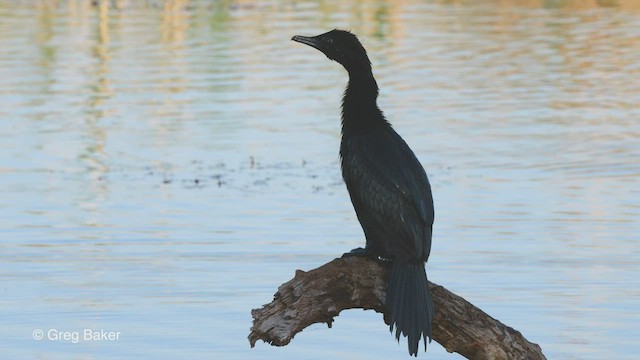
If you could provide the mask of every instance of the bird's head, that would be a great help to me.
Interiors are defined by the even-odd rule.
[[[329,59],[337,62],[344,66],[347,71],[351,72],[356,70],[370,68],[371,65],[365,49],[355,35],[348,31],[335,29],[328,32],[315,36],[310,37],[297,35],[293,36],[291,40],[311,46],[323,52]]]

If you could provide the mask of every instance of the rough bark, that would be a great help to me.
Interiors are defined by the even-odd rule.
[[[342,310],[354,308],[370,309],[383,313],[388,272],[387,268],[369,259],[358,257],[336,259],[316,269],[306,272],[297,270],[294,278],[279,287],[272,302],[252,311],[254,321],[248,338],[252,348],[258,339],[279,347],[287,345],[295,335],[311,324],[325,322],[331,327],[333,320]],[[546,359],[538,345],[527,341],[521,333],[493,318],[461,297],[452,293],[443,287],[429,282],[435,309],[435,316],[433,322],[433,340],[439,343],[449,352],[456,352],[469,359]]]

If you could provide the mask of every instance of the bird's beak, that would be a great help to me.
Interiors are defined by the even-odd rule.
[[[291,38],[292,41],[294,41],[308,45],[317,49],[321,51],[323,51],[321,47],[321,42],[316,38],[318,37],[309,37],[297,35],[296,35]]]

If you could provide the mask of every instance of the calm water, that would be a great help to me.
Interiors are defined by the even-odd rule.
[[[432,181],[436,207],[434,245],[428,267],[430,278],[461,295],[542,346],[549,359],[635,359],[640,349],[640,106],[640,6],[634,1],[498,1],[362,1],[347,5],[336,1],[263,1],[257,2],[115,1],[92,7],[89,1],[2,1],[0,9],[0,354],[7,359],[337,359],[406,358],[406,346],[395,344],[379,314],[355,310],[341,314],[331,330],[320,324],[301,332],[288,347],[276,348],[260,343],[252,350],[246,338],[251,324],[250,310],[270,301],[277,286],[291,278],[295,269],[313,269],[364,241],[338,170],[339,102],[347,77],[342,69],[314,50],[288,40],[295,34],[313,35],[335,27],[348,28],[359,34],[370,54],[381,90],[380,106],[423,163]],[[120,332],[118,340],[84,341],[84,329]],[[456,359],[433,342],[425,359]],[[80,340],[51,340],[49,330],[80,334]],[[44,330],[45,340],[33,340],[34,329]]]

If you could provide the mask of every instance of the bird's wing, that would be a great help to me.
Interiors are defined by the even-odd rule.
[[[361,212],[377,224],[376,228],[384,232],[384,241],[393,242],[392,246],[386,248],[393,248],[396,256],[418,257],[424,261],[428,257],[431,245],[431,230],[434,218],[433,203],[430,186],[426,173],[413,153],[403,140],[392,129],[388,132],[371,134],[353,139],[349,145],[351,153],[343,167],[349,176],[345,176],[348,188],[357,211]]]

